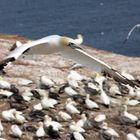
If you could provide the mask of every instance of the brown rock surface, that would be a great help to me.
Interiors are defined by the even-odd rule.
[[[74,64],[73,61],[62,58],[60,54],[53,54],[49,55],[35,55],[30,59],[26,60],[22,58],[18,60],[12,64],[6,67],[5,72],[6,70],[6,75],[2,76],[5,80],[9,81],[9,82],[17,85],[18,81],[22,78],[26,78],[31,80],[35,83],[33,83],[33,87],[36,87],[39,77],[39,76],[46,75],[52,79],[58,84],[64,83],[68,71],[72,68]],[[105,51],[92,48],[86,46],[82,46],[87,52],[96,57],[102,60],[114,68],[120,71],[126,70],[128,72],[132,74],[137,78],[140,79],[140,58],[136,57],[129,57],[120,55]],[[0,53],[1,51],[0,60],[1,60],[8,54],[10,49],[17,39],[23,42],[29,41],[27,39],[22,37],[9,35],[0,35]],[[126,134],[123,132],[121,127],[116,119],[116,115],[121,108],[120,106],[116,107],[114,106],[109,110],[103,107],[101,107],[102,113],[103,111],[107,115],[109,126],[113,127],[119,133],[121,137],[118,139],[123,140],[124,140]],[[91,130],[88,131],[88,135],[86,137],[87,140],[99,139],[97,130],[95,128],[93,131]],[[76,70],[80,73],[89,77],[92,76],[92,72],[85,68],[77,68]],[[132,107],[128,110],[132,113],[135,114],[140,117],[139,109],[139,105],[138,107]],[[3,110],[10,108],[2,101],[0,101],[0,109]],[[132,131],[130,132],[135,132],[135,127],[131,126],[128,128]],[[62,134],[62,139],[65,139],[66,133],[69,130],[66,127],[66,132],[65,131],[64,134],[64,138],[63,135]],[[9,140],[13,138],[9,137],[7,133],[6,132],[5,138]],[[8,127],[12,124],[8,124],[7,131],[8,133]],[[7,125],[5,122],[4,124],[5,128]],[[23,112],[26,114],[28,111]],[[23,139],[28,139],[24,137]],[[62,103],[64,102],[63,100]]]

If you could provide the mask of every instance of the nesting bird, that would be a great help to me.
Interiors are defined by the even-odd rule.
[[[99,109],[99,107],[97,103],[91,100],[90,99],[90,95],[88,94],[87,93],[85,103],[87,108],[92,109]]]
[[[20,138],[21,137],[23,133],[20,128],[16,125],[12,125],[10,129],[10,133],[12,136]]]
[[[102,88],[101,87],[101,91],[99,92],[101,92],[100,96],[100,100],[103,105],[107,107],[109,107],[110,103],[110,99]]]
[[[0,120],[0,136],[2,136],[4,128]]]
[[[124,103],[129,106],[135,106],[139,104],[140,104],[140,102],[139,101],[134,99],[130,99],[129,97],[124,97],[125,101]]]
[[[1,79],[0,80],[0,88],[3,89],[10,89],[11,88],[11,84],[8,82]]]
[[[87,120],[86,114],[81,114],[81,119],[77,121],[76,125],[80,127],[84,127],[85,124]]]
[[[41,86],[43,86],[47,88],[52,88],[50,87],[54,86],[54,82],[46,76],[41,76],[40,78],[40,82]]]
[[[41,99],[41,105],[43,109],[54,108],[55,106],[58,102],[57,100],[50,98],[49,99],[46,95],[46,97],[43,97],[42,101]]]
[[[58,114],[63,121],[68,121],[72,119],[72,118],[68,113],[61,111],[59,111]]]
[[[138,117],[132,114],[127,112],[127,105],[124,105],[124,111],[119,114],[119,119],[122,124],[132,124],[130,123],[136,124],[137,120],[138,122]]]
[[[127,140],[139,140],[133,133],[129,133],[128,135],[127,133]]]
[[[107,123],[103,123],[102,126],[101,130],[100,131],[100,136],[102,140],[114,140],[115,138],[119,138],[120,137],[118,133],[112,128],[108,127],[108,124]]]
[[[80,127],[81,126],[77,125],[77,123],[73,121],[69,126],[69,128],[71,132],[75,132],[84,133],[85,132],[84,128]]]
[[[85,139],[81,133],[77,132],[73,132],[70,136],[70,140],[85,140]]]
[[[66,87],[64,90],[65,93],[69,96],[73,96],[78,94],[75,90],[70,87]]]
[[[46,136],[45,135],[45,131],[43,125],[43,123],[41,122],[38,123],[38,128],[36,132],[36,135],[38,138]]]
[[[70,99],[72,98],[68,98],[65,104],[65,108],[67,111],[68,112],[71,114],[80,114],[80,111],[73,105],[77,105],[76,104],[75,102]]]
[[[15,117],[13,113],[15,110],[16,109],[10,109],[12,110],[8,110],[2,111],[2,118],[7,121],[11,121],[15,120]]]
[[[44,126],[48,128],[50,125],[53,127],[53,130],[58,131],[63,129],[62,126],[59,122],[51,120],[53,119],[47,115],[45,115],[44,124]]]
[[[113,84],[113,86],[112,84],[109,90],[109,91],[112,96],[117,95],[121,95],[121,93],[118,86],[115,84]]]

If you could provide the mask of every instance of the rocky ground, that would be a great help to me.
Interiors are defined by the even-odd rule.
[[[60,54],[53,54],[49,55],[33,55],[31,60],[21,58],[5,68],[6,75],[2,75],[2,78],[12,84],[15,84],[19,89],[22,88],[26,87],[21,85],[21,80],[26,79],[30,79],[33,83],[28,86],[32,89],[35,89],[39,84],[39,80],[40,76],[46,75],[55,82],[55,84],[59,86],[65,83],[69,71],[74,68],[75,63],[71,60],[69,60],[62,58]],[[129,57],[120,55],[105,51],[92,48],[86,46],[82,46],[85,50],[86,51],[92,55],[102,60],[114,68],[120,71],[126,71],[131,74],[137,79],[140,79],[140,58],[136,57]],[[117,118],[118,113],[121,109],[122,111],[122,106],[118,105],[112,105],[110,109],[108,109],[101,105],[99,110],[94,112],[96,115],[100,112],[104,112],[107,116],[107,121],[110,127],[114,128],[120,135],[120,136],[119,140],[123,140],[126,139],[126,133],[122,126],[119,122]],[[1,51],[0,60],[1,60],[8,54],[10,49],[15,42],[15,41],[19,40],[24,43],[28,41],[29,40],[23,37],[10,35],[0,35],[0,53]],[[88,140],[99,139],[99,134],[97,129],[94,128],[87,131],[86,138]],[[89,78],[94,77],[94,72],[92,72],[84,67],[81,67],[74,69],[82,75],[84,75],[88,77]],[[49,114],[47,115],[52,115],[52,113],[57,114],[57,111],[63,108],[62,104],[66,101],[66,97],[62,95],[60,95],[61,100],[60,101],[61,104],[57,106],[57,109],[52,111],[45,110],[44,113]],[[10,123],[5,122],[1,119],[5,128],[5,133],[3,137],[8,140],[13,139],[9,134],[9,128],[12,124]],[[10,108],[8,101],[10,99],[0,99],[0,110],[2,111]],[[32,108],[33,104],[37,103],[39,101],[33,98],[32,102],[26,104],[30,107],[29,108],[24,110],[22,114],[27,117]],[[134,114],[140,117],[139,109],[140,105],[139,105],[135,107],[129,107],[129,111]],[[69,133],[68,126],[67,124],[64,124],[66,129],[62,132],[61,137],[62,140],[66,138],[66,134]],[[30,139],[33,134],[29,131],[28,135],[26,134],[21,138],[19,139]],[[129,132],[131,132],[135,133],[136,129],[135,126],[131,125],[129,127],[128,125]],[[36,126],[37,120],[33,120],[32,122],[28,121],[30,125],[31,123]],[[77,116],[73,119],[77,120],[80,116]],[[90,113],[94,111],[86,110]],[[43,139],[51,139],[47,136],[48,137]]]

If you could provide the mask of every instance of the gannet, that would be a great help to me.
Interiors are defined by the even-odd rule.
[[[69,96],[73,96],[78,94],[75,90],[70,87],[66,87],[64,90],[65,93]]]
[[[134,30],[140,27],[140,24],[136,24],[138,25],[134,25],[128,33],[127,37],[126,38],[123,43],[124,44],[127,42],[131,35]]]
[[[67,58],[72,59],[77,62],[87,67],[92,70],[99,72],[102,72],[113,77],[116,80],[125,84],[129,84],[132,86],[140,86],[138,83],[134,82],[133,82],[122,75],[117,71],[113,69],[108,65],[102,61],[92,56],[85,51],[80,47],[80,45],[83,41],[83,38],[80,36],[79,35],[77,39],[73,39],[68,37],[57,35],[51,35],[37,40],[25,43],[11,51],[9,55],[5,57],[3,61],[1,61],[0,66],[0,70],[3,70],[6,65],[9,64],[17,59],[23,54],[48,54],[57,52],[61,52],[62,56],[66,57]]]
[[[71,121],[71,125],[70,123],[69,128],[71,132],[75,132],[84,133],[85,131],[82,127],[78,126],[74,120],[72,123]]]
[[[67,77],[68,79],[72,79],[78,81],[80,81],[84,79],[84,77],[75,71],[73,70],[71,70],[68,75]]]
[[[137,130],[136,131],[136,135],[140,140],[140,129],[139,129]]]
[[[103,89],[101,89],[100,100],[103,105],[107,107],[109,107],[110,103],[110,99],[107,95]]]
[[[112,96],[117,95],[121,95],[121,93],[118,86],[116,84],[112,84],[109,90],[109,92],[111,95]]]
[[[3,89],[10,89],[11,88],[11,84],[8,82],[1,79],[0,82],[0,88]]]
[[[45,115],[44,121],[44,125],[45,127],[49,127],[50,125],[54,128],[52,129],[58,131],[63,129],[62,125],[58,122],[57,121],[53,121],[52,118],[47,115]]]
[[[124,111],[120,113],[119,114],[119,119],[122,124],[136,124],[138,120],[138,117],[132,114],[127,112],[127,105],[124,105]]]
[[[100,122],[104,122],[106,119],[106,115],[101,113],[102,114],[98,114],[94,119],[95,121],[99,123]]]
[[[124,116],[132,120],[133,121],[138,121],[138,117],[134,115],[127,112],[127,105],[124,105]]]
[[[14,120],[17,122],[15,123],[22,124],[24,123],[27,122],[24,116],[20,113],[23,113],[15,110],[12,112],[15,118]]]
[[[77,132],[73,132],[70,137],[70,140],[85,140],[85,139],[81,133]]]
[[[84,127],[85,124],[87,120],[86,114],[81,114],[81,119],[76,122],[76,125],[80,127]]]
[[[60,116],[63,121],[67,121],[72,119],[72,118],[68,113],[61,111],[59,111],[58,114]]]
[[[41,99],[41,105],[43,109],[54,108],[57,103],[58,103],[57,100],[50,98],[46,97],[43,97],[42,101]]]
[[[102,87],[103,83],[106,79],[107,78],[98,73],[96,73],[96,76],[94,80],[96,81],[94,82],[97,82],[102,89]]]
[[[1,137],[4,129],[4,128],[1,122],[1,119],[0,122],[0,135]]]
[[[38,128],[36,132],[36,136],[39,137],[44,137],[45,135],[45,131],[43,126],[43,122],[39,122],[38,124]]]
[[[129,97],[124,97],[125,101],[124,99],[125,102],[124,103],[129,106],[135,106],[139,104],[140,104],[140,102],[139,101],[134,99],[130,99]]]
[[[99,107],[97,103],[91,100],[90,99],[90,95],[88,94],[87,93],[85,103],[87,108],[90,109],[99,109]]]
[[[127,133],[127,140],[139,140],[133,133],[129,133],[128,135]]]
[[[77,103],[73,101],[72,102],[71,98],[68,98],[65,104],[65,108],[67,111],[68,112],[72,114],[80,114],[80,112],[74,105]]]
[[[61,138],[59,134],[59,131],[54,130],[53,126],[51,124],[49,127],[45,128],[45,132],[53,139],[56,139]]]
[[[108,124],[104,122],[102,125],[100,132],[99,130],[101,139],[106,140],[116,140],[114,139],[119,137],[119,134],[112,128],[108,127]]]
[[[41,76],[40,79],[40,83],[42,86],[46,86],[48,88],[52,87],[53,85],[54,87],[54,82],[46,76],[44,75],[45,76]]]
[[[8,110],[2,111],[2,118],[7,121],[11,121],[15,120],[15,117],[13,113],[15,110],[16,109],[12,109]]]
[[[38,110],[42,110],[43,109],[41,103],[39,103],[35,105],[34,104],[33,109]]]
[[[16,125],[12,125],[10,129],[10,134],[16,137],[20,138],[21,137],[23,133],[20,128]]]

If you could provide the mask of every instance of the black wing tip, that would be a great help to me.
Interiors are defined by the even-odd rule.
[[[4,71],[2,70],[6,67],[4,66],[7,66],[9,62],[11,62],[15,61],[15,58],[14,57],[10,57],[10,58],[5,59],[0,62],[0,71]]]
[[[114,81],[115,80],[120,83],[127,84],[128,84],[133,87],[140,87],[140,80],[130,80],[118,72],[117,70],[111,69],[114,73],[118,75],[118,76],[119,77],[115,76],[114,77],[109,73],[105,71],[103,71],[103,74],[104,76],[113,77]]]

